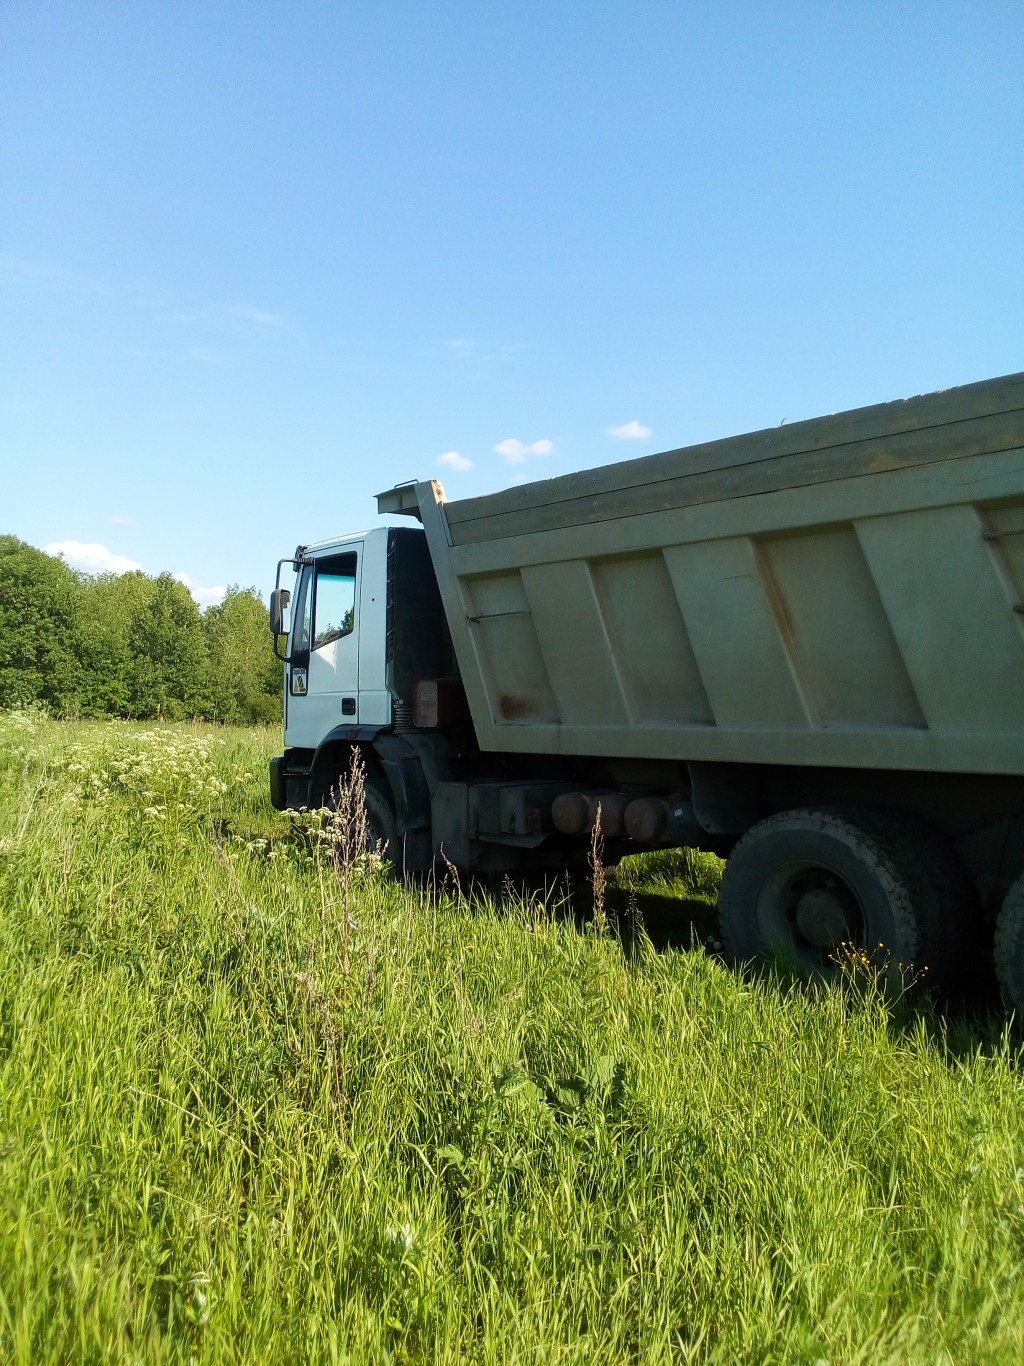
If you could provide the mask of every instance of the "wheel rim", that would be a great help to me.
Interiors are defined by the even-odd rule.
[[[866,946],[866,915],[860,897],[850,884],[835,868],[819,862],[799,861],[782,864],[765,881],[758,896],[757,917],[762,941],[772,950],[794,956],[799,966],[819,974],[835,970],[841,945],[848,944],[863,950]]]

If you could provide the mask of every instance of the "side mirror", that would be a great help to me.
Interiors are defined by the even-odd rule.
[[[271,593],[270,604],[270,628],[275,637],[287,633],[288,625],[285,619],[285,615],[290,606],[291,596],[291,590],[283,588],[277,588]]]

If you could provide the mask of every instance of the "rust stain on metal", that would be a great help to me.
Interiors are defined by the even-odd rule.
[[[535,714],[536,710],[535,703],[530,699],[502,693],[498,698],[498,705],[502,716],[509,720],[526,718]]]

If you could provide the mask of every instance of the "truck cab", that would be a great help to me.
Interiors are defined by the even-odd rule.
[[[385,648],[387,605],[387,527],[301,547],[296,557],[297,575],[292,595],[285,674],[285,746],[296,749],[315,749],[335,726],[391,725],[392,701],[385,678]]]
[[[382,527],[297,547],[294,556],[278,563],[278,583],[271,600],[272,627],[284,668],[284,753],[271,762],[271,795],[274,806],[299,808],[321,804],[346,770],[353,746],[365,746],[378,760],[390,737],[408,728],[417,678],[442,674],[451,653],[439,593],[422,529],[415,527]],[[292,588],[281,587],[282,572],[292,568],[295,576]]]

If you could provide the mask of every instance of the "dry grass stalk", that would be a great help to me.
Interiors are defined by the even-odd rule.
[[[351,908],[353,888],[356,876],[368,853],[373,854],[365,798],[366,769],[359,748],[353,748],[348,771],[331,791],[330,806],[322,830],[331,865],[340,888],[340,925],[341,968],[346,979],[350,971],[350,934],[352,926]],[[329,907],[333,898],[328,894],[326,860],[318,858],[323,933],[326,937],[329,927]]]
[[[605,898],[607,882],[607,874],[603,860],[603,836],[601,832],[601,819],[602,813],[601,802],[598,803],[591,833],[591,841],[589,859],[593,892],[593,922],[595,931],[602,934],[607,931],[608,921],[605,906]]]

